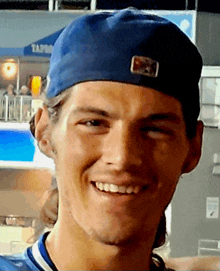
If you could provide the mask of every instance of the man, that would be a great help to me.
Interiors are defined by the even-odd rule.
[[[153,249],[165,242],[165,219],[164,212],[174,193],[179,177],[195,168],[200,158],[203,127],[202,121],[197,121],[199,113],[199,93],[198,86],[202,65],[202,59],[197,49],[187,37],[172,23],[162,18],[150,15],[145,12],[130,8],[114,12],[102,12],[79,17],[64,30],[56,42],[51,59],[48,81],[43,108],[39,109],[35,118],[35,136],[42,152],[53,159],[56,166],[56,177],[58,185],[59,197],[58,219],[51,232],[45,234],[21,256],[3,258],[9,264],[21,264],[25,270],[166,270],[162,259],[153,253]]]
[[[31,96],[31,92],[27,86],[25,85],[23,85],[21,86],[20,95],[25,96]]]
[[[167,265],[177,271],[178,270],[186,271],[193,270],[219,270],[220,268],[220,261],[219,257],[215,256],[201,256],[197,257],[189,257],[175,258],[171,258],[167,260],[166,261]]]
[[[16,94],[14,90],[14,86],[11,84],[10,83],[7,87],[7,89],[5,93],[3,94],[4,96],[7,95],[8,97],[12,97],[16,96]]]

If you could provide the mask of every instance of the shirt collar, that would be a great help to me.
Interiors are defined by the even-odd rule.
[[[46,249],[45,242],[45,241],[47,237],[50,232],[46,232],[40,237],[38,241],[36,241],[32,247],[31,252],[33,258],[40,267],[45,271],[58,271],[58,270],[52,261]]]

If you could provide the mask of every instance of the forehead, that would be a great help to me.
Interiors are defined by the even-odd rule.
[[[74,110],[78,107],[89,106],[95,107],[103,109],[107,111],[113,111],[119,114],[126,114],[126,116],[131,117],[136,114],[159,113],[174,113],[182,117],[182,107],[180,102],[175,98],[151,88],[140,86],[124,83],[115,82],[107,81],[93,81],[89,82],[84,82],[76,85],[72,87],[70,97],[67,102],[65,106],[66,110],[69,111]]]

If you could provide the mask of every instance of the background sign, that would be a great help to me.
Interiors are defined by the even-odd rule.
[[[53,49],[53,46],[56,40],[60,34],[63,30],[63,28],[53,33],[52,34],[41,39],[32,43],[24,48],[24,56],[37,56],[46,57],[50,57],[51,54]]]
[[[206,218],[211,219],[217,219],[219,216],[219,197],[207,197],[206,200]]]

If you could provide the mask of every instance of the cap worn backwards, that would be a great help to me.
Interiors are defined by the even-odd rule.
[[[183,103],[192,104],[197,118],[199,113],[199,96],[198,83],[200,78],[202,66],[202,59],[196,47],[184,33],[174,24],[166,19],[132,8],[111,12],[106,11],[80,16],[67,26],[56,41],[51,58],[49,73],[48,72],[49,82],[47,88],[47,98],[51,98],[56,96],[66,89],[78,83],[87,81],[102,80],[115,81],[150,87],[176,97]]]

